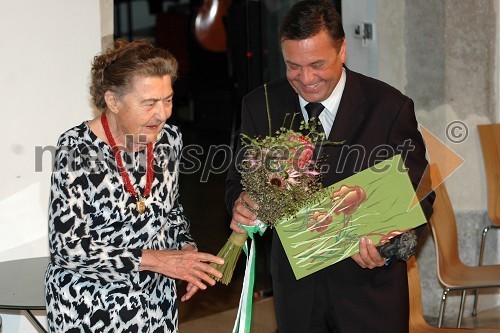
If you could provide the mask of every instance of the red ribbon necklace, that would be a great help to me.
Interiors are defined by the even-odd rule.
[[[118,168],[118,170],[121,176],[127,191],[136,198],[136,211],[141,214],[145,212],[146,208],[144,200],[150,194],[154,176],[153,169],[154,160],[153,157],[153,143],[147,143],[147,160],[146,183],[142,197],[135,190],[128,174],[124,167],[120,151],[111,133],[106,115],[102,113],[101,118],[101,122],[108,141],[111,146]]]

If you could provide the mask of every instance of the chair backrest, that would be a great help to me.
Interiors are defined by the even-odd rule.
[[[492,224],[500,226],[500,124],[488,124],[484,125],[478,125],[477,127],[481,145],[486,174],[487,188],[488,212]]]
[[[433,213],[430,219],[429,223],[434,240],[437,257],[437,274],[441,283],[448,286],[447,279],[448,276],[453,276],[450,272],[454,267],[464,265],[460,259],[458,249],[458,240],[457,229],[454,211],[447,191],[445,186],[442,182],[442,177],[436,164],[430,166],[431,172],[432,184],[441,184],[434,188],[436,196],[433,208]]]

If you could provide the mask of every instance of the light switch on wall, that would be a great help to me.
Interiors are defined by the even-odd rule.
[[[366,41],[369,40],[373,40],[374,38],[374,25],[371,23],[366,22],[362,22],[354,25],[354,38],[361,39],[362,39],[362,42],[363,46],[366,46]]]

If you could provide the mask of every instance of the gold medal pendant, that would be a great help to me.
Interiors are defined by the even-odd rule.
[[[105,113],[103,113],[100,119],[107,139],[112,149],[114,157],[116,161],[119,173],[122,178],[125,188],[128,193],[136,198],[136,210],[139,214],[143,214],[146,210],[146,204],[143,198],[147,198],[150,194],[154,178],[154,162],[153,143],[151,142],[147,144],[147,159],[146,184],[142,196],[134,189],[129,176],[123,164],[123,160],[119,149],[109,127],[108,121]]]
[[[145,212],[146,208],[145,202],[139,199],[137,199],[136,208],[136,209],[139,214],[143,214]]]

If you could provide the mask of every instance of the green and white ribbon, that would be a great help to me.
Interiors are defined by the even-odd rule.
[[[232,333],[249,333],[252,319],[252,308],[253,292],[255,276],[255,258],[256,254],[254,237],[255,233],[259,233],[262,236],[268,226],[257,219],[254,226],[239,225],[245,229],[251,239],[250,252],[248,249],[247,243],[244,244],[243,250],[247,256],[246,268],[244,278],[237,315]]]

